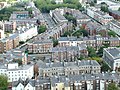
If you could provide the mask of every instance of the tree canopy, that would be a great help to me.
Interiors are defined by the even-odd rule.
[[[101,11],[105,12],[109,12],[108,7],[108,5],[107,4],[103,2],[102,4],[101,2]]]
[[[95,57],[96,56],[96,52],[94,48],[92,47],[87,47],[88,52],[88,56],[91,57]]]
[[[108,31],[108,35],[111,37],[112,35],[112,37],[116,37],[116,33],[113,31]]]
[[[42,25],[38,27],[38,34],[45,32],[47,30],[46,26]]]
[[[115,83],[111,83],[108,85],[108,89],[106,90],[119,90],[117,86],[116,87]]]
[[[8,80],[7,76],[4,75],[0,75],[0,90],[7,90],[8,86]]]
[[[56,8],[65,7],[78,9],[79,9],[79,11],[82,6],[79,2],[78,0],[64,0],[64,3],[60,4],[55,4],[53,1],[49,0],[36,0],[35,2],[36,6],[40,9],[41,12],[46,13],[47,11],[47,14],[50,10],[54,10]]]

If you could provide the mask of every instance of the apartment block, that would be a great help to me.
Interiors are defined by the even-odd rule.
[[[101,72],[101,67],[98,63],[97,61],[93,60],[81,60],[83,61],[68,62],[57,62],[51,63],[53,62],[49,63],[45,63],[41,61],[36,64],[39,66],[39,75],[45,77],[50,77],[54,75],[59,76],[63,75],[67,76],[72,75],[78,75],[83,73],[83,74],[87,73],[91,73],[96,74]]]
[[[104,48],[103,53],[103,60],[107,62],[107,63],[111,68],[113,70],[117,71],[120,67],[120,48],[114,47],[107,47],[109,48]]]
[[[37,28],[38,27],[32,24],[30,25],[31,24],[26,24],[28,25],[21,27],[23,26],[19,26],[17,29],[16,33],[19,34],[19,41],[25,41],[33,37],[34,35],[35,37],[38,33]]]
[[[34,73],[33,69],[33,65],[28,65],[18,66],[18,63],[11,63],[7,64],[0,64],[0,74],[6,75],[8,78],[8,82],[18,81],[20,77],[22,80],[26,80],[28,78],[32,79],[31,78],[33,77]]]
[[[21,88],[25,90],[26,90],[26,86],[30,85],[29,86],[28,89],[31,90],[107,90],[108,85],[111,83],[116,83],[116,86],[119,86],[120,80],[118,73],[102,73],[98,74],[84,74],[78,75],[62,76],[54,76],[50,78],[46,77],[46,78],[42,77],[38,77],[36,80],[32,80],[30,79],[24,81],[20,80],[16,82],[13,82],[13,87],[12,85],[13,90]],[[17,86],[16,84],[17,82]]]
[[[52,60],[57,61],[74,61],[78,58],[76,57],[79,57],[80,54],[79,47],[75,46],[71,46],[67,47],[66,46],[64,47],[55,47],[51,49],[53,50],[49,51],[52,53]]]
[[[87,9],[87,15],[88,15],[96,20],[103,25],[107,25],[112,19],[113,21],[113,17],[108,14],[104,13],[105,12],[99,11],[101,10],[94,7],[90,7],[88,8]]]
[[[67,77],[63,76],[59,77],[61,76],[56,76],[52,77],[51,82],[51,90],[57,90],[55,89],[60,90],[64,90],[62,89],[67,90],[107,90],[108,84],[112,82],[115,82],[117,86],[118,84],[119,86],[120,79],[118,74],[116,73],[102,73],[98,74],[91,74],[75,75],[71,75]],[[116,81],[115,79],[116,77]],[[117,82],[119,83],[116,83]]]
[[[100,48],[104,43],[107,43],[111,46],[119,46],[120,45],[120,41],[119,37],[103,37],[100,35],[94,35],[96,36],[82,37],[79,38],[75,37],[60,37],[58,40],[59,47],[60,46],[78,46],[82,44],[86,44],[87,46],[91,46],[96,48]]]
[[[38,40],[40,39],[37,40],[32,43],[27,43],[27,47],[29,51],[29,53],[49,53],[50,51],[53,47],[53,43],[52,39],[44,40]]]
[[[2,53],[15,48],[19,45],[19,38],[18,34],[14,34],[10,36],[11,37],[1,39],[0,42],[0,49],[1,47],[0,52]]]
[[[120,22],[116,21],[117,20],[112,20],[109,24],[109,29],[113,31],[117,34],[120,35]]]
[[[15,32],[17,27],[16,26],[16,22],[4,21],[0,21],[0,27],[1,25],[3,29],[4,27],[4,31],[9,32]]]

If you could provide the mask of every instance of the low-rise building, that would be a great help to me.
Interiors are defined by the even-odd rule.
[[[50,52],[52,53],[52,60],[57,61],[73,61],[77,60],[78,56],[79,58],[80,52],[79,47],[75,46],[71,46],[67,47],[66,46],[64,47],[56,47],[52,48]]]
[[[100,34],[102,36],[107,37],[108,35],[108,31],[106,27],[107,26],[104,26],[99,23],[93,21],[89,21],[89,23],[88,21],[84,27],[86,31],[87,29],[87,31],[90,36],[94,36]]]
[[[49,13],[51,13],[53,18],[56,23],[61,23],[66,22],[67,24],[68,21],[63,15],[60,11],[56,10],[54,10]]]
[[[120,11],[116,10],[109,10],[109,14],[115,19],[118,20],[120,20]]]
[[[25,90],[29,90],[27,89],[32,90],[51,90],[51,87],[50,78],[45,77],[47,78],[39,77],[35,80],[36,79],[32,79],[22,80],[21,78],[17,81],[12,82],[12,90],[22,90],[20,89]]]
[[[117,70],[120,68],[120,48],[114,47],[107,47],[109,48],[104,48],[103,53],[103,57],[104,61],[108,62],[106,63],[112,68],[110,69]]]
[[[14,61],[12,60],[17,61],[19,60],[23,62],[20,64],[26,64],[30,61],[29,60],[26,52],[25,54],[25,51],[20,49],[13,49],[9,51],[7,51],[7,52],[3,54],[2,58],[4,59],[2,60],[5,60],[9,62]]]
[[[80,26],[85,23],[86,23],[91,20],[90,17],[85,14],[84,14],[78,10],[72,10],[71,8],[72,13],[70,14],[72,14],[75,19],[76,17],[77,25]]]
[[[49,76],[50,77],[54,75],[60,76],[63,75],[69,76],[70,75],[78,75],[84,73],[84,74],[87,73],[91,73],[96,74],[101,72],[101,67],[98,63],[97,61],[93,60],[81,60],[83,61],[68,62],[56,62],[52,63],[54,62],[49,63],[45,63],[41,61],[36,64],[39,66],[39,75],[45,77]]]
[[[8,78],[8,82],[18,81],[20,77],[22,80],[26,80],[27,78],[31,79],[33,77],[34,73],[33,69],[33,65],[29,64],[31,65],[28,65],[18,66],[18,63],[11,63],[7,64],[1,64],[0,67],[0,76],[2,74],[7,76]]]
[[[109,29],[113,31],[117,34],[120,35],[120,22],[116,21],[117,20],[112,20],[109,24]]]
[[[117,87],[118,86],[119,86],[120,81],[120,77],[119,77],[118,73],[101,73],[99,74],[84,74],[78,75],[62,76],[54,76],[50,78],[46,77],[47,78],[41,77],[39,77],[35,80],[30,80],[32,79],[28,80],[24,81],[20,80],[22,81],[19,80],[18,82],[13,82],[13,87],[12,85],[13,90],[15,90],[15,87],[18,90],[20,90],[17,88],[20,88],[20,84],[22,89],[27,90],[25,89],[26,86],[23,84],[25,83],[26,84],[26,81],[28,81],[27,85],[29,82],[30,87],[27,89],[31,90],[34,90],[34,86],[35,86],[35,90],[107,90],[108,85],[111,83],[115,83]],[[24,87],[23,89],[23,85],[24,86],[25,86],[25,87]]]
[[[19,45],[19,35],[18,34],[14,34],[8,37],[9,38],[4,38],[0,40],[0,46],[1,50],[0,48],[0,53],[2,53],[15,48]]]
[[[104,43],[109,42],[107,43],[111,46],[119,46],[120,45],[120,41],[119,37],[103,37],[100,35],[96,35],[94,36],[84,37],[80,38],[74,37],[60,37],[58,40],[58,45],[61,46],[78,46],[82,44],[86,44],[87,46],[91,46],[96,48],[100,48]]]
[[[113,17],[108,14],[105,13],[94,7],[90,7],[88,8],[87,9],[87,15],[88,15],[96,20],[103,25],[107,25],[112,19],[113,21]]]
[[[9,32],[15,32],[16,28],[16,22],[4,21],[0,21],[0,27],[1,25],[3,29],[4,27],[4,31]]]
[[[58,40],[58,44],[60,47],[64,46],[62,47],[67,46],[77,46],[83,42],[82,39],[83,38],[71,37],[60,37]]]
[[[25,26],[21,27],[21,26],[17,28],[16,34],[17,32],[19,35],[19,41],[25,41],[33,37],[34,35],[35,37],[38,33],[37,28],[38,27],[32,24],[32,25],[27,24],[27,26]]]
[[[36,22],[34,21],[30,21],[29,15],[28,11],[14,11],[13,14],[12,13],[9,19],[10,22],[16,22],[16,24],[17,26],[24,25],[27,23],[34,24]]]
[[[60,90],[64,90],[62,89],[67,90],[107,90],[108,85],[113,82],[117,84],[115,85],[119,85],[120,79],[118,74],[116,73],[103,73],[99,74],[91,74],[75,75],[71,75],[67,77],[68,76],[55,76],[51,78],[51,90],[57,90],[55,89]]]
[[[5,34],[3,33],[5,33],[5,29],[4,24],[0,24],[0,39],[5,38]]]
[[[50,51],[53,47],[53,43],[52,39],[45,40],[41,40],[37,39],[37,40],[31,43],[27,43],[27,46],[29,53],[49,53]]]

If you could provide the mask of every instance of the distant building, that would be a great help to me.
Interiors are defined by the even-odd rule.
[[[86,23],[91,20],[91,18],[85,14],[84,14],[78,10],[73,10],[75,9],[72,10],[71,8],[72,13],[70,14],[72,14],[75,19],[76,17],[77,25],[80,26],[85,23]]]
[[[51,10],[50,13],[51,17],[53,18],[56,23],[63,23],[63,22],[67,23],[68,21],[63,15],[63,10],[61,9],[62,10],[57,9],[59,10],[55,9],[57,10]]]
[[[0,64],[0,74],[6,75],[8,78],[8,82],[18,81],[20,77],[22,80],[26,80],[27,78],[31,79],[32,78],[34,74],[33,69],[33,65],[28,65],[18,66],[18,63],[11,63],[7,64]]]
[[[60,76],[62,77],[58,76],[55,76],[51,78],[51,90],[57,90],[55,89],[60,90],[64,90],[62,89],[67,90],[107,90],[108,84],[112,82],[115,82],[117,86],[118,84],[119,86],[120,79],[118,74],[116,73],[111,74],[113,73],[102,73],[104,74],[100,73],[102,74],[91,74],[75,75],[71,75],[67,77],[68,76]]]
[[[19,45],[19,35],[18,34],[14,34],[10,36],[11,37],[1,39],[0,42],[0,46],[1,50],[0,48],[0,53],[2,53],[15,48]]]
[[[18,26],[29,24],[36,24],[37,20],[36,18],[30,18],[29,15],[28,11],[14,11],[13,14],[12,13],[9,19],[10,22],[15,22],[17,27]]]
[[[3,21],[1,21],[0,24],[0,26],[3,26],[1,27],[5,30],[3,31],[11,32],[15,32],[16,28],[16,22]]]
[[[4,24],[0,24],[0,39],[5,38],[5,34],[3,33],[5,33],[5,29]]]
[[[39,77],[38,76],[37,80],[33,79],[29,79],[23,80],[21,78],[17,81],[12,82],[12,90],[17,90],[15,89],[20,90],[22,90],[20,89],[25,90],[51,90],[50,78],[45,77],[47,78]]]
[[[32,25],[27,24],[27,26],[25,26],[21,27],[21,26],[17,28],[16,34],[17,32],[19,35],[19,41],[25,41],[33,37],[34,35],[35,37],[38,33],[37,28],[38,27],[32,24]]]
[[[32,90],[36,90],[35,87],[35,80],[29,79],[27,78],[26,80],[22,80],[20,77],[18,81],[14,81],[12,86],[12,90],[29,90],[27,89]]]
[[[104,59],[107,63],[111,68],[111,69],[115,70],[119,70],[117,69],[120,68],[120,48],[114,47],[110,47],[108,48],[104,48],[103,53],[103,61]]]
[[[119,37],[103,37],[100,35],[94,35],[96,36],[83,37],[79,38],[75,37],[60,37],[58,40],[59,47],[60,46],[78,46],[82,44],[84,44],[88,46],[93,46],[91,47],[99,48],[106,42],[108,42],[110,46],[119,46],[120,45],[120,41]]]
[[[35,40],[35,41],[31,43],[27,43],[27,47],[29,51],[29,53],[49,53],[50,51],[53,47],[53,41],[51,39],[47,40],[40,40],[39,39]]]
[[[75,46],[71,46],[67,47],[66,46],[64,47],[56,47],[52,48],[50,52],[52,53],[52,60],[57,61],[73,61],[77,60],[78,56],[79,58],[80,52],[79,47]]]
[[[119,87],[120,79],[118,73],[102,73],[98,74],[85,74],[77,75],[61,76],[54,76],[50,78],[46,77],[47,78],[41,77],[39,77],[35,80],[28,79],[24,81],[23,81],[19,79],[19,81],[15,82],[13,82],[13,84],[12,89],[15,90],[15,87],[18,90],[20,87],[20,85],[22,89],[26,90],[26,84],[29,85],[28,89],[30,90],[34,90],[34,86],[35,88],[35,90],[107,90],[108,85],[111,83],[115,83],[117,87],[118,85]]]
[[[120,20],[120,11],[116,10],[109,10],[109,14],[115,19],[118,20]],[[119,5],[119,7],[120,7],[120,6]]]
[[[117,34],[120,35],[120,22],[116,21],[117,20],[112,20],[109,24],[109,29],[113,31]]]
[[[13,49],[9,51],[8,50],[5,54],[4,53],[2,57],[3,59],[4,60],[5,60],[9,62],[14,61],[12,60],[18,61],[16,60],[21,60],[22,62],[22,64],[27,64],[29,61],[29,59],[27,55],[24,50],[18,49]]]
[[[55,75],[59,76],[63,75],[67,76],[72,75],[79,75],[83,73],[84,74],[86,73],[97,74],[101,72],[101,67],[98,63],[97,61],[93,60],[81,60],[83,61],[69,62],[56,62],[52,63],[54,62],[49,63],[45,63],[41,61],[36,64],[39,66],[39,75],[44,77],[48,77],[48,76],[50,77]]]
[[[108,14],[105,13],[94,7],[90,7],[88,8],[87,9],[87,15],[88,15],[96,20],[103,25],[107,25],[112,19],[113,21],[113,17]]]
[[[99,34],[104,37],[107,37],[108,35],[108,31],[106,27],[107,26],[104,26],[96,22],[90,21],[89,22],[88,21],[84,27],[85,27],[85,31],[86,29],[87,31],[90,36],[94,36]]]

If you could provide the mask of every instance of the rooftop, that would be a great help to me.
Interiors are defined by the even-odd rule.
[[[70,84],[68,83],[71,82],[75,83],[79,82],[79,83],[83,81],[96,80],[114,80],[115,81],[120,80],[120,78],[118,74],[116,73],[101,73],[99,74],[87,74],[77,75],[63,76],[55,76],[51,78],[51,83],[53,87],[54,85],[55,87],[56,83],[60,83],[60,82],[65,84],[66,83]]]
[[[59,13],[61,12],[55,11],[54,14],[61,20],[67,20],[64,16]]]
[[[115,58],[120,58],[120,48],[112,47],[110,48],[106,48],[105,51],[106,49],[109,53],[110,54]]]
[[[42,61],[37,62],[37,64],[39,67],[40,68],[46,68],[59,67],[63,68],[66,67],[77,67],[75,68],[82,66],[100,66],[98,62],[94,60],[81,60],[83,61],[71,62],[56,62],[52,63],[54,62],[46,63],[45,63]]]

